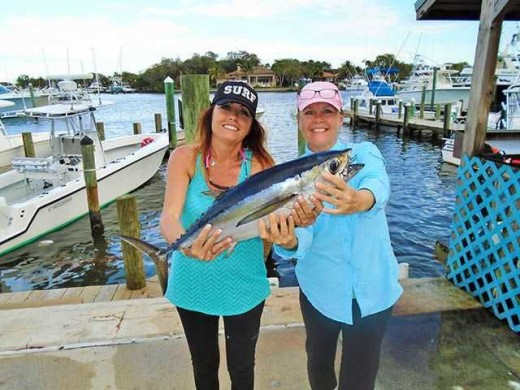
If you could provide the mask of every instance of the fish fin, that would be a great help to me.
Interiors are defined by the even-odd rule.
[[[252,213],[248,215],[239,221],[236,226],[237,227],[261,218],[267,215],[281,207],[298,196],[298,194],[292,194],[287,197],[283,198],[276,198],[270,202],[263,205],[263,207]]]
[[[123,241],[144,253],[146,255],[154,262],[156,269],[157,276],[163,292],[163,294],[166,292],[168,280],[168,269],[167,252],[141,239],[124,235],[119,235],[122,241]]]

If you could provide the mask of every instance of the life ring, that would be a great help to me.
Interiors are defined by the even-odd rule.
[[[141,141],[140,146],[143,147],[155,141],[154,140],[152,137],[147,137],[145,138]]]

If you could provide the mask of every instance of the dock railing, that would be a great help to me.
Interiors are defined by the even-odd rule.
[[[464,156],[458,171],[456,201],[447,263],[448,269],[447,278],[480,301],[484,307],[492,310],[496,317],[507,322],[510,328],[520,334],[520,166],[496,161],[480,157],[469,158]]]

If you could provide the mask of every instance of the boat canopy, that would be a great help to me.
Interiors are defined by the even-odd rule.
[[[375,67],[373,68],[369,68],[365,71],[369,75],[377,75],[381,74],[382,75],[397,74],[399,73],[399,69],[395,67]]]
[[[375,96],[394,96],[395,92],[391,85],[386,82],[387,81],[377,80],[370,80],[368,84],[369,91]]]

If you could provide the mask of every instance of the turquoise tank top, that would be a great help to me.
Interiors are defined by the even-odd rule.
[[[270,292],[266,268],[264,262],[263,245],[259,236],[251,239],[243,241],[237,243],[232,254],[228,257],[225,252],[212,261],[203,261],[187,257],[178,250],[172,253],[166,298],[178,307],[211,315],[225,316],[242,314],[250,310],[266,299]],[[208,209],[215,200],[213,196],[204,194],[209,190],[203,173],[202,158],[199,153],[196,160],[195,174],[188,187],[185,203],[181,217],[182,226],[186,229],[204,212]],[[251,170],[252,152],[246,149],[246,158],[242,164],[239,176],[239,182],[243,181]]]

